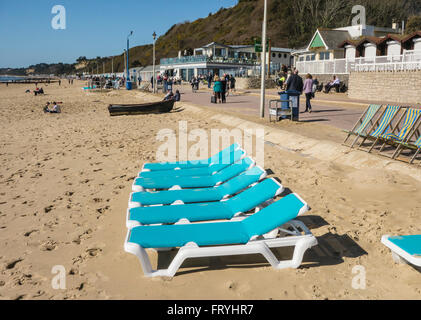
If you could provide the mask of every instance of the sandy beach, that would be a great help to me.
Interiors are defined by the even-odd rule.
[[[207,116],[180,102],[177,111],[169,114],[110,117],[107,108],[110,103],[141,103],[159,98],[145,93],[123,90],[106,93],[85,93],[81,88],[85,83],[76,81],[72,87],[65,82],[44,87],[45,97],[25,93],[26,89],[34,89],[33,85],[0,85],[0,299],[307,299],[421,299],[421,270],[408,265],[395,264],[388,249],[380,241],[382,235],[421,234],[420,218],[421,208],[421,181],[408,173],[421,169],[402,164],[409,171],[391,170],[361,162],[358,167],[324,157],[311,157],[300,151],[269,144],[265,145],[265,169],[270,170],[270,177],[277,177],[287,189],[298,194],[310,204],[312,210],[301,218],[317,238],[319,245],[308,251],[300,268],[275,271],[260,255],[187,260],[173,279],[145,279],[138,258],[125,252],[123,246],[127,230],[125,224],[127,204],[133,181],[145,162],[155,162],[157,150],[161,143],[155,139],[158,131],[164,128],[178,131],[179,121],[187,121],[189,130],[227,128],[227,124],[208,116],[211,112],[223,118],[223,111],[204,108]],[[285,123],[270,126],[294,134],[336,145],[345,137],[341,130],[323,124],[307,123],[298,125]],[[57,290],[52,288],[52,267],[64,266],[66,273],[66,290]],[[354,289],[352,285],[355,266],[362,266],[366,272],[366,289]],[[62,115],[44,114],[42,109],[47,101],[62,101]],[[174,253],[151,253],[153,263],[165,266]],[[358,152],[366,159],[384,161],[380,156]],[[289,253],[279,250],[280,256]],[[322,150],[325,155],[331,150]]]

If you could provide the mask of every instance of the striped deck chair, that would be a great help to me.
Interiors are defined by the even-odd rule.
[[[414,125],[412,133],[410,134],[406,140],[401,142],[397,142],[398,146],[398,147],[393,156],[392,157],[393,159],[397,159],[399,157],[403,150],[407,149],[411,149],[415,151],[414,155],[410,161],[410,163],[414,163],[413,162],[417,156],[421,151],[420,149],[421,147],[421,117],[420,115],[418,124]]]
[[[419,136],[417,140],[414,142],[404,142],[400,144],[396,153],[397,153],[395,157],[393,158],[397,158],[401,153],[404,149],[410,149],[415,150],[415,153],[411,159],[410,162],[412,164],[416,158],[421,152],[421,136]],[[421,167],[421,162],[419,164]]]
[[[358,148],[361,148],[364,143],[367,139],[370,140],[375,140],[381,135],[388,131],[390,128],[393,120],[399,112],[401,108],[400,106],[392,106],[388,105],[383,113],[383,114],[375,123],[370,129],[366,135],[361,134],[358,136],[363,137],[363,141],[359,144]]]
[[[381,109],[382,105],[375,105],[373,104],[368,106],[368,107],[361,116],[360,118],[351,130],[352,131],[344,130],[344,132],[348,134],[347,135],[346,139],[344,140],[343,145],[346,145],[347,140],[353,135],[357,136],[353,143],[352,143],[350,147],[353,147],[360,134],[366,134],[366,130],[368,129],[369,125],[373,125],[373,119],[380,109]]]
[[[402,115],[396,125],[391,132],[382,134],[378,137],[370,148],[369,152],[371,152],[375,146],[379,142],[384,142],[380,149],[381,153],[386,145],[387,144],[395,146],[397,143],[406,141],[414,127],[418,122],[420,118],[421,114],[421,110],[419,109],[408,108]],[[399,128],[400,124],[403,124],[398,134],[397,131]]]

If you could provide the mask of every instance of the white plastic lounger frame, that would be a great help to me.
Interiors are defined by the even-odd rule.
[[[393,243],[389,240],[390,236],[391,235],[384,235],[381,240],[382,243],[391,250],[393,259],[396,263],[404,263],[408,262],[416,266],[421,267],[421,257],[414,256],[405,251],[401,248]]]
[[[130,209],[136,208],[137,207],[141,207],[140,203],[130,202],[129,200],[129,208],[127,209],[126,218],[126,227],[129,229],[134,228],[138,226],[142,226],[142,224],[137,221],[133,220],[130,220]],[[280,186],[276,193],[274,198],[278,197],[279,195],[283,193],[285,189],[282,184],[281,184],[277,181],[273,179],[271,180]],[[255,208],[255,212],[258,212],[265,205],[267,205],[273,202],[273,198],[261,204]],[[233,219],[238,217],[243,216],[246,214],[243,212],[239,212],[234,215],[232,221]],[[184,218],[177,222],[176,224],[180,224],[186,222],[191,222]],[[183,202],[179,200],[172,204],[173,205],[181,205],[185,204]],[[220,201],[225,201],[229,198],[224,198],[226,199],[224,199]],[[258,183],[256,183],[250,186],[251,187],[252,187]],[[244,190],[240,192],[240,193],[244,191]],[[266,172],[265,177],[267,174]]]
[[[247,157],[248,156],[246,151],[241,147],[239,147],[233,151],[237,151],[239,150],[243,151],[243,156],[239,159],[241,160]],[[143,164],[142,169],[140,173],[147,172],[151,172],[151,170],[150,169],[146,169],[144,168],[146,164],[147,163]],[[177,170],[183,170],[180,168],[175,168],[168,171]],[[209,164],[209,167],[215,164],[213,162]],[[190,160],[190,162],[197,161],[201,161],[199,160]],[[215,172],[211,173],[213,174],[217,173]],[[166,171],[165,169],[164,171]]]
[[[318,244],[317,240],[307,227],[302,222],[295,220],[291,220],[283,226],[274,230],[266,235],[258,237],[254,237],[246,244],[240,245],[200,247],[195,243],[189,243],[180,249],[167,269],[153,270],[146,249],[136,244],[128,242],[130,236],[131,230],[129,230],[125,241],[125,251],[135,255],[139,258],[143,271],[146,277],[173,277],[177,272],[182,264],[186,259],[193,258],[221,256],[228,256],[252,254],[262,254],[274,269],[297,268],[301,265],[305,252],[312,247]],[[279,261],[269,248],[294,247],[294,252],[291,260]],[[300,211],[300,216],[309,210],[307,205]],[[162,248],[154,250],[159,251],[168,251],[173,248]],[[293,230],[287,230],[288,227]]]

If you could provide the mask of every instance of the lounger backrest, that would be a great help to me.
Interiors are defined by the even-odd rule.
[[[217,187],[218,191],[222,196],[235,194],[246,188],[252,184],[260,180],[263,175],[265,175],[265,171],[257,166],[237,176],[223,184]]]
[[[217,164],[226,163],[222,161],[227,161],[227,159],[229,159],[231,154],[235,151],[241,148],[240,147],[237,143],[234,143],[234,144],[216,154],[209,158],[209,162],[213,164]]]
[[[211,166],[210,167],[215,170],[213,171],[218,171],[226,167],[239,161],[245,156],[245,152],[241,149],[236,149],[238,150],[233,151],[230,153],[223,153],[221,157],[218,160],[218,162],[212,162]]]
[[[377,137],[384,133],[390,128],[390,124],[393,119],[396,115],[400,108],[400,106],[389,106],[391,105],[387,106],[386,110],[378,126],[374,132],[370,134],[371,136],[376,137]]]
[[[373,105],[373,104],[369,106],[367,110],[364,118],[361,123],[361,124],[357,130],[354,132],[357,134],[361,134],[366,133],[367,128],[374,116],[378,111],[381,107],[381,105]]]
[[[244,172],[254,165],[255,162],[249,157],[247,157],[225,168],[213,175],[213,179],[215,179],[215,181],[226,181]]]
[[[279,227],[298,216],[303,208],[308,206],[300,200],[294,193],[287,196],[242,221],[243,226],[250,238],[263,235]]]
[[[405,117],[403,125],[400,132],[397,136],[402,140],[406,138],[415,124],[418,120],[421,115],[421,109],[415,109],[411,108],[407,110],[407,112],[406,117]]]
[[[267,179],[258,184],[235,196],[226,201],[226,205],[228,205],[234,214],[241,212],[246,212],[256,207],[268,199],[274,198],[278,193],[282,192],[283,188],[280,184],[276,183],[273,179]]]

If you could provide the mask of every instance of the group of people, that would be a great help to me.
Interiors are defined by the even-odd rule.
[[[289,70],[287,78],[283,87],[287,91],[298,91],[301,95],[304,91],[306,98],[306,108],[304,112],[308,112],[311,113],[312,111],[311,99],[314,98],[318,83],[318,80],[313,78],[311,74],[307,74],[305,77],[305,82],[299,75],[299,71],[296,69],[294,69],[290,71]]]
[[[57,113],[55,114],[61,113],[61,109],[59,105],[59,103],[53,102],[52,105],[54,106],[50,107],[52,103],[49,102],[48,101],[43,109],[44,113]]]
[[[217,103],[226,103],[226,98],[230,91],[231,89],[231,92],[235,92],[235,84],[236,80],[234,76],[228,74],[224,74],[221,78],[217,74],[213,79],[214,85],[213,89],[214,93],[214,102]]]

